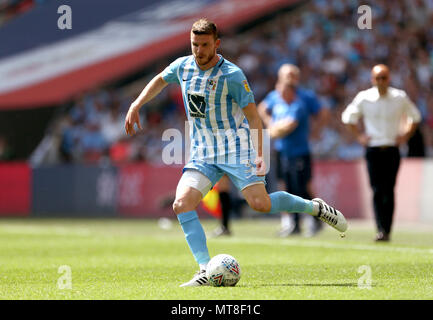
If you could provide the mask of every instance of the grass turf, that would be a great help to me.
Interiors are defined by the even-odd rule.
[[[374,229],[372,225],[351,223],[345,239],[341,239],[336,231],[327,226],[323,232],[314,238],[293,237],[282,239],[274,237],[279,221],[275,219],[236,220],[232,222],[234,236],[207,240],[211,256],[221,253],[231,254],[238,259],[242,272],[242,278],[236,287],[226,288],[203,287],[197,288],[178,288],[179,284],[189,280],[197,269],[180,227],[174,220],[171,228],[161,229],[156,220],[76,220],[56,219],[24,220],[2,219],[0,223],[0,299],[147,299],[170,300],[197,299],[222,300],[233,299],[245,300],[338,299],[433,299],[433,228],[394,227],[393,242],[382,244],[373,243]],[[72,289],[59,289],[58,280],[66,274],[59,267],[65,265],[70,267]],[[217,220],[206,220],[202,222],[207,233],[217,226]],[[370,271],[371,289],[359,285],[368,286],[368,278]]]

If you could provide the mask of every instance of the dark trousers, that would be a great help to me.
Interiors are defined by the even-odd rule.
[[[311,157],[309,154],[301,156],[290,158],[286,158],[280,154],[279,157],[279,170],[278,174],[285,182],[286,187],[286,191],[293,194],[301,197],[305,199],[312,199],[308,189],[308,184],[312,176]],[[296,230],[300,228],[300,213],[293,213],[293,216]]]
[[[378,231],[388,234],[391,232],[391,228],[394,210],[394,189],[397,175],[400,163],[400,155],[398,147],[368,147],[366,150],[366,159],[370,182],[373,193],[373,203],[376,223]]]
[[[227,229],[229,229],[229,225],[230,211],[232,206],[231,201],[231,197],[229,193],[230,192],[223,191],[219,193],[220,198],[222,215],[221,220],[222,226]]]

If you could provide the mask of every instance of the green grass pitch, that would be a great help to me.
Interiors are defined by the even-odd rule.
[[[180,227],[174,219],[171,229],[161,229],[156,220],[126,220],[2,219],[0,223],[0,299],[143,299],[172,300],[195,299],[218,300],[236,299],[241,300],[344,299],[433,299],[433,227],[412,228],[395,226],[392,243],[377,244],[372,241],[374,230],[372,224],[349,223],[349,229],[345,238],[340,238],[339,233],[327,226],[321,234],[313,238],[294,237],[282,239],[275,237],[279,219],[256,219],[234,220],[232,224],[234,233],[232,237],[207,239],[211,256],[221,253],[231,254],[238,259],[242,272],[241,280],[236,287],[222,287],[178,288],[180,284],[190,279],[197,269]],[[203,220],[205,232],[210,233],[217,225],[217,220]]]

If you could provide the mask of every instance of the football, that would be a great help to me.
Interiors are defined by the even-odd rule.
[[[241,271],[240,266],[236,259],[232,256],[227,254],[220,254],[213,257],[209,262],[207,266],[206,275],[211,285],[216,287],[225,286],[235,286],[240,279],[241,275]]]

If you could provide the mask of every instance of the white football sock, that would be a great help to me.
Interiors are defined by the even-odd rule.
[[[319,214],[320,210],[320,206],[318,202],[314,201],[313,202],[313,213],[310,215],[315,216],[317,216]]]
[[[292,221],[290,215],[286,213],[282,214],[281,215],[281,226],[283,229],[286,228],[290,228],[292,224]]]
[[[199,264],[200,271],[208,269],[207,268],[207,264]]]

